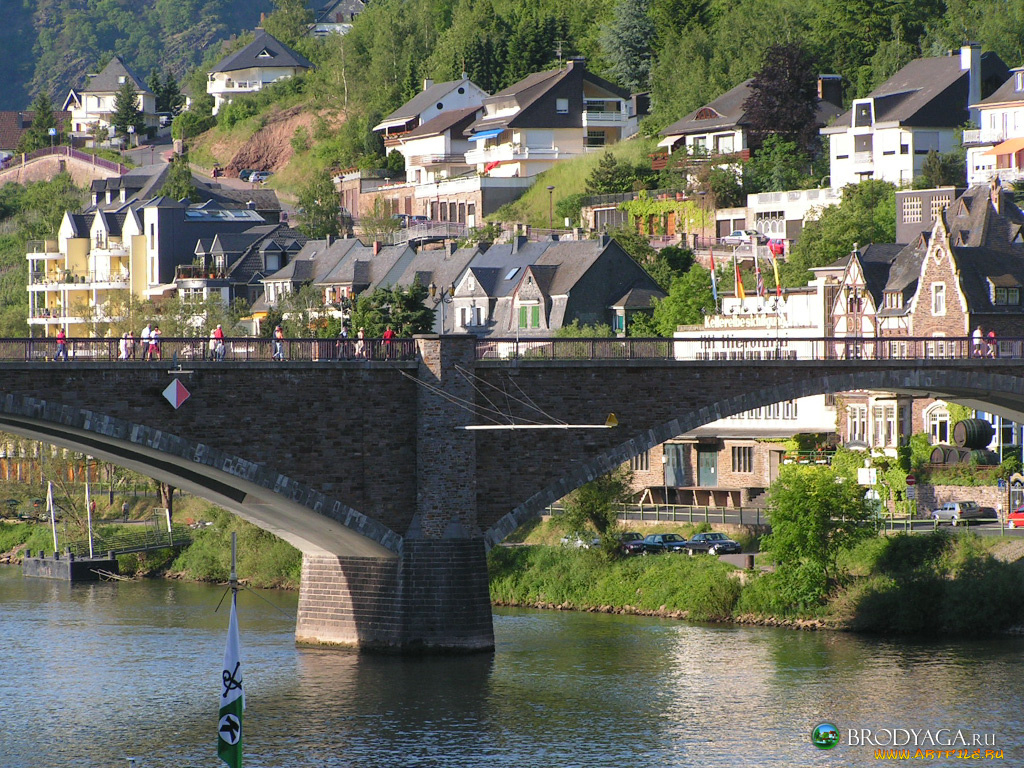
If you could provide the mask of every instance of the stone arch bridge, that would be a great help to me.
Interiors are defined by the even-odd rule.
[[[418,337],[411,359],[386,361],[194,362],[183,371],[175,362],[0,362],[0,430],[82,451],[195,493],[286,539],[301,550],[304,558],[296,635],[297,642],[406,652],[487,650],[494,647],[485,552],[566,493],[668,439],[718,419],[786,399],[828,392],[874,389],[950,398],[1024,422],[1024,359],[763,360],[711,361],[664,358],[480,360],[475,336]],[[610,411],[617,415],[617,428],[464,430],[459,427],[513,419],[577,425],[602,424]],[[191,394],[176,411],[161,393],[176,378]]]

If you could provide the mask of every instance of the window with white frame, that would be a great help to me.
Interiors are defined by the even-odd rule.
[[[1020,287],[995,287],[993,294],[993,303],[997,305],[1020,305]]]
[[[872,409],[873,432],[872,437],[872,446],[879,447],[893,447],[897,445],[898,439],[898,434],[896,417],[897,413],[895,405],[888,405],[880,406],[876,405]]]
[[[556,114],[568,114],[569,110],[569,98],[556,98]]]
[[[912,197],[908,196],[903,198],[903,219],[904,223],[920,223],[922,220],[922,202],[920,197]]]
[[[933,316],[944,316],[946,313],[946,294],[945,289],[946,287],[944,283],[936,283],[932,285],[932,312]]]
[[[737,473],[753,473],[753,446],[733,446],[731,450],[733,471]]]
[[[847,412],[848,441],[867,442],[867,405],[849,405]]]
[[[926,413],[926,420],[927,430],[932,444],[945,444],[949,442],[950,434],[949,425],[950,419],[948,411],[942,406],[935,406]]]

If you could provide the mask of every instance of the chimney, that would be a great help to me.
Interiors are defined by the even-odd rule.
[[[581,56],[575,56],[568,59],[567,68],[571,70],[572,69],[577,66],[581,69],[586,69],[586,61],[585,57]]]
[[[611,236],[605,231],[600,235],[599,240],[600,246],[603,248],[609,245],[611,240]]]
[[[832,74],[822,74],[818,76],[818,84],[817,88],[819,101],[826,102],[840,108],[842,107],[842,87],[841,76]]]
[[[333,239],[332,235],[329,233],[327,234],[326,235],[326,246],[329,247],[331,246]]]
[[[375,240],[373,243],[373,255],[378,255],[381,249],[382,243]]]
[[[969,72],[967,108],[969,108],[970,121],[975,124],[980,124],[980,111],[973,106],[981,102],[981,47],[979,43],[969,43],[960,49],[961,70]]]
[[[991,202],[997,214],[1002,214],[1002,190],[998,178],[993,178],[991,182],[990,193]]]
[[[446,256],[453,256],[458,249],[458,245],[456,241],[450,241],[446,247]]]
[[[423,82],[423,91],[427,90],[434,85],[433,79],[429,78],[425,78]]]
[[[528,237],[525,235],[516,235],[512,241],[512,253],[518,253],[521,247],[523,247],[528,241]]]

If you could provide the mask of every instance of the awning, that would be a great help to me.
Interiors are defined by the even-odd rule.
[[[486,130],[476,133],[469,138],[469,141],[479,141],[498,136],[506,129],[503,128],[495,128]]]
[[[663,139],[659,142],[657,146],[662,147],[670,147],[685,137],[682,135],[674,135],[672,136],[668,136]]]
[[[376,125],[373,130],[376,131],[382,131],[391,128],[407,126],[416,116],[409,116],[393,119],[387,119]]]
[[[1024,137],[1020,138],[1015,138],[1007,140],[986,151],[984,155],[1006,155],[1015,154],[1022,149],[1024,149]]]
[[[177,287],[176,283],[171,283],[167,284],[161,284],[147,289],[143,291],[143,295],[148,298],[152,298],[158,296],[162,296],[175,291]]]

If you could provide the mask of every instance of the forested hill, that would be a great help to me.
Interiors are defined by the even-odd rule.
[[[144,79],[154,70],[169,71],[178,77],[200,63],[214,44],[258,26],[261,13],[273,11],[272,0],[0,0],[0,49],[6,54],[0,58],[0,110],[26,109],[38,92],[46,92],[58,106],[71,88],[83,86],[86,74],[98,72],[117,53]]]

